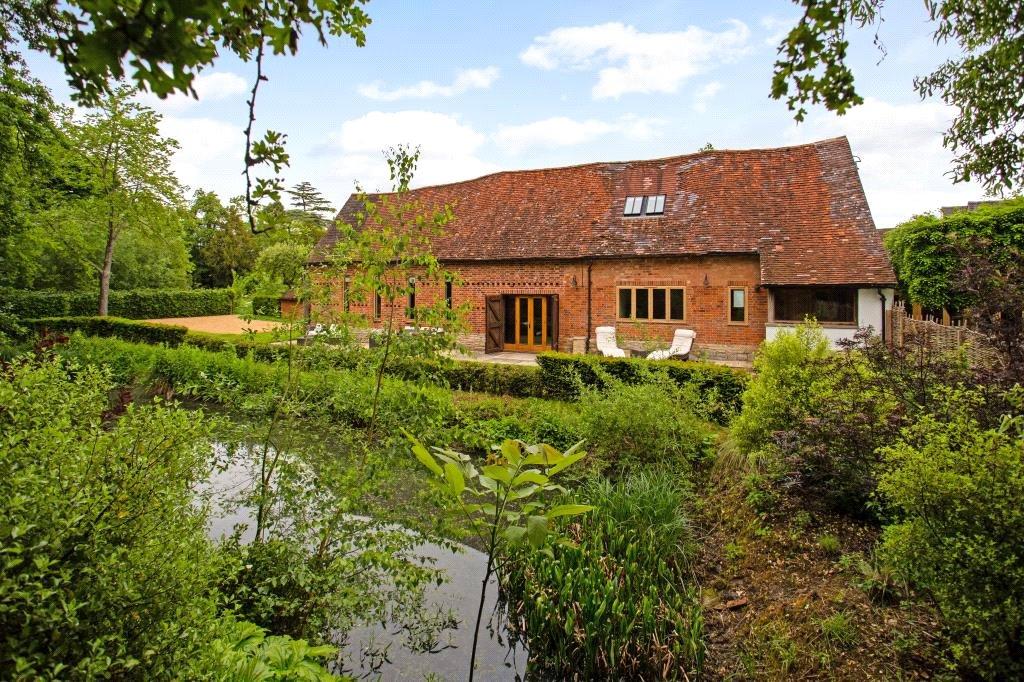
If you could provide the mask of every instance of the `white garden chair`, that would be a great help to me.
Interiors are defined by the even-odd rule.
[[[626,357],[626,352],[617,346],[615,327],[607,326],[596,328],[596,342],[598,351],[605,357],[615,357],[622,358]]]
[[[653,360],[664,360],[675,357],[680,357],[684,359],[689,356],[696,334],[693,330],[687,329],[676,329],[674,335],[670,348],[662,350],[657,350],[649,354],[647,358]]]

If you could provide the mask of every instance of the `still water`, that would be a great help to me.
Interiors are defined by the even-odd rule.
[[[406,644],[406,637],[395,624],[367,625],[352,630],[344,644],[346,666],[353,676],[384,680],[461,680],[467,677],[479,592],[486,566],[486,556],[477,550],[460,544],[455,550],[429,543],[422,543],[411,553],[429,566],[443,571],[447,580],[439,586],[432,584],[427,587],[426,599],[429,610],[443,612],[453,617],[452,627],[443,630],[429,652],[412,651]],[[231,534],[239,523],[249,527],[242,540],[252,540],[253,513],[251,509],[235,505],[231,501],[250,488],[256,475],[244,444],[215,442],[213,446],[219,461],[228,461],[226,468],[216,473],[203,489],[211,503],[209,534],[215,541]],[[487,626],[488,615],[494,612],[498,588],[492,579],[488,592],[477,655],[477,679],[497,682],[523,679],[528,655],[522,647],[512,650],[498,627],[493,634]],[[365,654],[368,650],[386,650],[386,661],[372,665]]]

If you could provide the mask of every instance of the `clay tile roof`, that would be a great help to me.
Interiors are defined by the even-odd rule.
[[[842,137],[798,146],[750,150],[714,150],[655,160],[589,164],[562,168],[501,172],[467,181],[412,190],[413,196],[424,206],[452,205],[456,216],[433,246],[435,256],[444,261],[492,261],[759,253],[763,285],[834,284],[893,284],[896,279],[869,210],[848,141]],[[626,196],[666,194],[663,216],[623,217]],[[339,236],[333,225],[311,254],[309,263],[325,262]],[[337,221],[353,224],[361,202],[353,194],[339,213]]]

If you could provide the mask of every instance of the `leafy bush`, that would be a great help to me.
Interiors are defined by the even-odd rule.
[[[252,300],[252,310],[254,315],[263,316],[280,316],[280,302],[278,297],[266,296],[255,296]]]
[[[990,679],[1017,679],[1024,675],[1024,505],[1024,419],[1018,403],[1015,416],[1007,416],[998,426],[986,428],[976,418],[984,400],[976,392],[956,388],[948,392],[943,416],[926,415],[903,431],[903,440],[883,450],[885,462],[878,489],[896,511],[898,521],[884,530],[883,555],[907,577],[934,597],[953,641],[952,656],[966,670]]]
[[[216,610],[213,586],[219,565],[205,537],[205,512],[193,503],[192,487],[207,474],[207,447],[202,419],[158,404],[138,409],[130,406],[113,425],[103,426],[103,413],[108,409],[108,379],[101,371],[49,362],[40,365],[21,363],[7,369],[0,385],[0,546],[5,568],[0,579],[0,676],[5,679],[175,676],[205,642]]]
[[[680,387],[693,386],[697,391],[702,410],[707,418],[721,424],[726,424],[739,409],[741,396],[747,384],[748,377],[745,372],[708,363],[681,361],[652,361],[641,358],[606,358],[594,355],[578,355],[559,353],[541,353],[537,359],[540,370],[540,381],[550,397],[571,400],[579,399],[585,388],[604,389],[609,382],[608,378],[629,384],[649,382],[666,375]]]
[[[162,325],[113,317],[56,317],[31,320],[29,323],[40,333],[62,333],[69,334],[78,330],[87,336],[114,337],[129,341],[177,346],[184,340],[188,332],[187,328],[179,326]]]
[[[109,314],[131,319],[184,317],[229,314],[233,312],[233,297],[231,289],[200,289],[184,290],[138,289],[138,290],[110,291]],[[95,315],[98,310],[99,292],[27,291],[8,289],[0,292],[0,299],[10,304],[12,313],[23,319],[33,319],[55,317],[75,317]]]
[[[971,305],[977,299],[969,292],[959,290],[957,284],[964,266],[963,254],[958,252],[956,247],[965,243],[987,244],[989,254],[1011,253],[1013,248],[1024,249],[1024,199],[1017,198],[992,206],[984,206],[975,211],[963,211],[939,218],[931,215],[918,216],[888,232],[884,241],[899,281],[911,300],[931,309],[946,307],[952,310],[961,310]]]
[[[686,566],[693,544],[685,508],[689,491],[675,471],[634,473],[614,484],[597,478],[577,492],[597,509],[571,525],[568,532],[577,545],[553,545],[548,552],[517,552],[508,557],[502,581],[511,614],[517,614],[510,625],[531,652],[531,669],[544,677],[593,679],[692,678],[700,675],[704,657],[703,622],[696,588],[687,585]]]
[[[742,397],[743,411],[732,423],[731,434],[743,452],[753,453],[770,444],[775,433],[786,430],[812,412],[811,405],[814,397],[827,379],[820,362],[829,352],[829,343],[817,323],[810,322],[798,325],[792,330],[783,331],[773,340],[762,344],[754,360],[754,376]]]
[[[458,401],[453,428],[453,439],[465,449],[485,456],[489,451],[491,444],[516,439],[528,442],[544,442],[564,451],[585,437],[578,409],[570,404],[539,399],[512,399],[494,396],[464,396]]]
[[[585,433],[596,457],[616,471],[640,465],[668,463],[685,467],[709,453],[715,437],[702,421],[693,414],[691,406],[695,400],[693,389],[686,391],[667,381],[657,383],[629,385],[621,384],[604,392],[588,391],[581,400],[581,410]]]
[[[149,389],[153,387],[202,400],[220,403],[245,411],[268,413],[272,411],[287,380],[289,369],[284,363],[268,364],[249,358],[239,358],[234,351],[212,352],[183,345],[178,349],[131,343],[114,339],[86,338],[75,335],[69,343],[58,348],[59,354],[82,363],[109,367],[115,380],[124,385],[137,384]],[[338,370],[299,373],[290,409],[300,416],[328,416],[355,426],[364,426],[369,420],[374,383],[373,378],[364,374]],[[413,384],[386,377],[382,385],[380,410],[381,432],[397,433],[400,426],[414,432],[433,437],[452,416],[451,394],[436,387]]]

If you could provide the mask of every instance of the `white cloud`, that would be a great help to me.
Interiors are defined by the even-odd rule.
[[[358,90],[361,95],[371,99],[385,101],[392,101],[409,98],[452,97],[474,89],[488,89],[500,75],[498,67],[490,66],[485,68],[460,70],[451,85],[442,85],[433,81],[425,80],[410,86],[399,87],[389,90],[384,89],[381,82],[359,85]]]
[[[174,94],[162,99],[150,92],[140,93],[137,97],[141,103],[163,113],[172,113],[181,112],[192,108],[203,102],[225,100],[241,96],[252,87],[242,75],[231,72],[212,72],[205,74],[199,74],[193,81],[193,86],[198,96],[198,100],[188,95],[180,93]]]
[[[509,153],[516,154],[531,148],[540,148],[563,147],[588,143],[606,135],[615,134],[623,135],[631,139],[644,140],[654,137],[664,122],[660,119],[639,117],[634,115],[628,115],[614,121],[604,121],[595,119],[577,120],[566,117],[553,117],[521,125],[503,126],[494,134],[493,139],[498,146]]]
[[[766,30],[768,34],[763,41],[764,45],[774,48],[777,48],[781,41],[787,36],[789,32],[799,21],[799,17],[788,17],[766,16],[760,20],[761,27]]]
[[[332,194],[343,200],[358,181],[363,188],[369,191],[390,189],[387,167],[382,153],[385,148],[401,144],[419,146],[421,154],[414,182],[418,186],[468,179],[497,170],[496,166],[479,158],[477,153],[486,140],[484,135],[454,116],[429,111],[407,110],[388,113],[375,111],[344,122],[339,130],[330,135],[331,146],[341,154],[327,156],[323,173],[331,187]]]
[[[854,154],[859,160],[859,171],[876,224],[880,227],[892,227],[916,214],[934,211],[943,205],[964,203],[969,200],[983,197],[983,188],[976,183],[956,184],[946,175],[951,168],[952,154],[942,146],[942,134],[948,127],[953,114],[951,109],[938,102],[891,104],[875,98],[867,98],[864,104],[853,108],[842,118],[826,111],[815,113],[803,124],[790,129],[786,137],[792,142],[802,142],[843,135],[848,137]]]
[[[699,113],[703,113],[707,111],[708,104],[723,88],[723,84],[717,81],[712,81],[699,88],[694,96],[693,109]]]
[[[180,146],[172,161],[172,167],[180,181],[193,189],[201,189],[217,192],[223,201],[244,192],[244,181],[241,174],[244,169],[244,138],[241,126],[212,118],[187,118],[168,116],[162,119],[159,125],[161,135],[176,139]]]
[[[561,68],[589,71],[598,69],[598,80],[591,90],[595,99],[616,98],[628,93],[674,93],[685,80],[709,71],[719,64],[734,60],[746,53],[750,30],[743,22],[731,20],[727,29],[716,33],[692,25],[681,31],[654,33],[644,33],[631,26],[616,22],[584,27],[562,27],[535,38],[533,43],[519,55],[524,63],[546,70]]]

